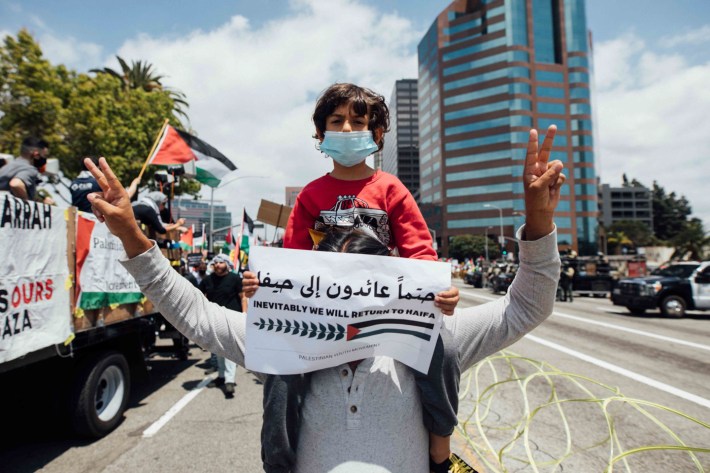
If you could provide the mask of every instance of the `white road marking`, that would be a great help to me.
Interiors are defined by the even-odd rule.
[[[616,373],[652,387],[695,403],[706,408],[710,408],[710,400],[701,397],[687,392],[653,379],[639,374],[621,367],[598,359],[547,340],[528,334],[524,338],[561,352]]]
[[[208,377],[203,380],[194,388],[184,396],[165,413],[164,415],[145,430],[142,435],[143,438],[148,438],[153,436],[179,412],[183,408],[202,391],[209,382],[214,378]]]
[[[626,327],[609,323],[592,320],[556,311],[553,311],[553,315],[583,323],[600,326],[616,330],[665,341],[698,349],[710,351],[710,346],[687,341],[680,339],[665,336]],[[475,294],[465,294],[468,296],[492,301],[497,299],[497,298]]]

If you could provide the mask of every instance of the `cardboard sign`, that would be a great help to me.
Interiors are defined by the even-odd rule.
[[[246,335],[245,365],[252,371],[274,374],[304,373],[374,356],[389,356],[423,373],[427,373],[440,328],[441,312],[434,305],[435,294],[451,286],[449,264],[436,262],[392,257],[309,251],[263,247],[256,247],[251,250],[250,266],[260,279],[260,287],[249,302]]]
[[[275,226],[275,227],[286,228],[292,208],[281,204],[279,204],[262,199],[257,214],[257,220]]]

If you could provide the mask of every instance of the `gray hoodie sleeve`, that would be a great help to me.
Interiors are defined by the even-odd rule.
[[[539,325],[552,313],[559,276],[560,266],[556,229],[550,234],[536,241],[523,241],[521,237],[524,227],[517,232],[520,251],[520,265],[513,282],[506,295],[495,301],[473,307],[458,309],[453,317],[444,317],[444,325],[453,332],[459,355],[461,372],[463,372],[482,359],[512,344]]]
[[[207,300],[205,296],[185,278],[173,269],[154,243],[151,249],[142,254],[130,259],[124,257],[120,262],[136,280],[141,290],[163,316],[183,334],[203,348],[234,361],[244,367],[245,331],[246,314],[229,310]]]

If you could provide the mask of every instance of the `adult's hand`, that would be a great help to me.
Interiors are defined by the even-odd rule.
[[[89,194],[88,199],[92,206],[92,211],[101,222],[105,222],[111,232],[121,240],[128,257],[133,257],[145,252],[152,247],[152,243],[139,229],[134,216],[129,196],[103,157],[99,161],[99,167],[93,164],[90,159],[85,159],[84,163],[98,183],[103,192]]]
[[[525,197],[526,215],[525,240],[536,240],[552,232],[554,225],[553,218],[560,196],[560,189],[566,178],[562,171],[564,167],[562,162],[557,159],[548,163],[556,131],[556,125],[551,125],[548,129],[541,149],[539,149],[537,130],[531,129],[529,136],[529,140],[523,176]]]

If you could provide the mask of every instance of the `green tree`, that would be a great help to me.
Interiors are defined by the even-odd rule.
[[[0,150],[18,155],[21,141],[28,135],[41,136],[49,142],[53,154],[61,154],[65,151],[63,143],[64,108],[69,95],[74,77],[74,73],[69,71],[63,66],[53,66],[44,58],[40,47],[29,33],[23,28],[16,37],[6,36],[0,49]]]
[[[684,223],[682,228],[674,238],[672,242],[675,248],[673,258],[681,258],[686,257],[693,260],[701,261],[709,257],[706,250],[710,245],[710,237],[705,232],[703,224],[701,220],[697,218],[694,218]]]
[[[120,73],[115,70],[107,67],[102,69],[93,69],[89,71],[98,75],[105,74],[119,80],[123,89],[127,92],[133,90],[140,89],[146,92],[160,91],[168,93],[174,104],[174,112],[186,118],[187,118],[185,110],[189,106],[183,93],[174,89],[164,87],[161,81],[164,76],[157,74],[152,65],[146,61],[132,61],[130,66],[122,57],[116,56],[122,71]]]
[[[621,220],[623,221],[614,222],[609,228],[609,232],[615,235],[623,233],[625,237],[629,240],[634,247],[647,246],[655,243],[651,229],[645,224],[639,221],[627,220]]]
[[[462,261],[468,258],[475,259],[485,255],[486,237],[481,235],[474,235],[467,234],[463,235],[458,235],[453,237],[449,245],[449,256]],[[490,260],[498,259],[501,255],[498,243],[490,238],[488,238],[488,255]]]
[[[654,180],[652,193],[653,219],[654,233],[657,238],[661,240],[672,241],[679,235],[692,212],[689,202],[684,196],[677,197],[675,192],[668,193]]]

